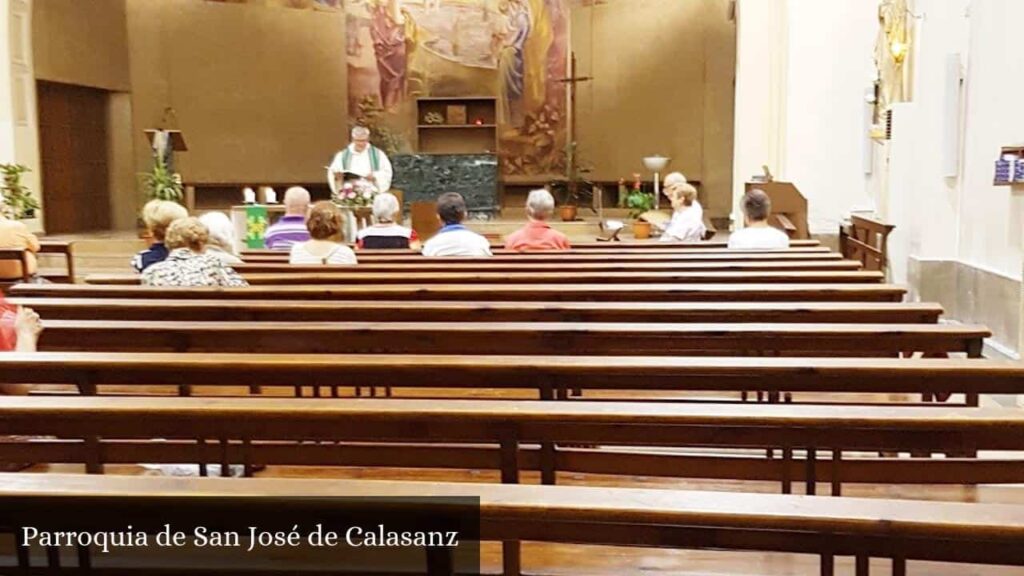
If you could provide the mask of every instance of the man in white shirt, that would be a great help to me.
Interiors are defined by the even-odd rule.
[[[492,255],[489,241],[482,236],[467,229],[462,223],[467,213],[465,202],[461,194],[450,192],[441,195],[438,200],[437,207],[438,218],[444,226],[431,238],[426,241],[422,249],[422,255],[429,257],[488,257]]]
[[[727,248],[749,250],[784,249],[789,248],[789,238],[785,233],[769,225],[768,221],[771,211],[771,202],[769,196],[763,191],[759,189],[753,189],[744,196],[742,203],[742,207],[745,217],[745,228],[735,232],[730,236]]]
[[[328,181],[332,191],[336,193],[345,172],[356,174],[372,182],[377,188],[379,192],[386,192],[390,189],[393,176],[393,169],[388,156],[381,150],[369,143],[369,139],[371,134],[369,128],[358,126],[351,130],[351,142],[345,149],[337,153],[328,169]]]

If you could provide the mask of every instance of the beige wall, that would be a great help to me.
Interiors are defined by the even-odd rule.
[[[125,0],[35,0],[33,10],[33,42],[35,73],[37,79],[92,87],[115,91],[130,91],[129,58],[126,19]]]
[[[735,49],[735,26],[728,18],[728,0],[636,0],[629,2],[612,2],[573,10],[572,44],[578,59],[578,74],[594,78],[580,87],[578,101],[578,138],[582,163],[593,165],[596,179],[613,180],[638,172],[645,173],[640,158],[657,153],[673,158],[670,169],[681,171],[689,178],[703,183],[712,211],[727,214],[731,195]]]
[[[127,0],[133,86],[133,112],[136,131],[159,124],[166,107],[174,108],[178,128],[184,132],[190,151],[180,155],[178,167],[188,182],[244,182],[253,184],[321,180],[333,153],[346,142],[347,114],[344,15],[336,13],[180,0]],[[149,153],[143,135],[136,138],[136,164],[140,170],[149,165]]]

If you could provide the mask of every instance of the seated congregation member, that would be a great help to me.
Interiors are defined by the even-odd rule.
[[[771,226],[768,222],[771,211],[771,200],[765,192],[759,189],[753,189],[742,198],[742,209],[744,213],[745,228],[735,232],[729,237],[728,248],[753,250],[764,249],[784,249],[789,247],[789,238],[785,233]]]
[[[570,244],[565,234],[551,228],[547,221],[552,215],[555,203],[552,194],[544,188],[531,191],[526,201],[526,210],[529,221],[524,227],[508,236],[505,242],[505,249],[521,251],[566,250],[570,249]]]
[[[11,250],[26,250],[27,274],[33,276],[36,272],[36,259],[35,255],[40,249],[40,244],[38,239],[27,227],[22,221],[7,218],[0,209],[0,249]],[[22,264],[15,260],[0,260],[0,279],[6,280],[19,279],[23,277]]]
[[[206,248],[206,252],[220,259],[223,263],[231,266],[243,263],[236,250],[237,240],[234,226],[228,216],[221,212],[208,212],[199,217],[200,222],[207,227],[209,234],[209,242]]]
[[[285,214],[276,222],[268,228],[265,234],[265,245],[267,249],[287,251],[296,243],[308,241],[310,237],[306,225],[306,219],[309,211],[310,201],[310,193],[303,187],[291,187],[285,193],[284,200]]]
[[[344,215],[336,205],[328,201],[321,201],[313,205],[306,223],[311,239],[304,242],[297,243],[292,246],[289,259],[290,264],[353,265],[358,263],[353,250],[343,243],[343,237]]]
[[[706,229],[703,220],[703,211],[701,205],[696,201],[697,192],[696,188],[685,182],[681,184],[675,183],[666,187],[666,196],[670,199],[673,210],[673,215],[660,238],[661,241],[682,242],[698,242],[703,240]]]
[[[138,272],[142,272],[152,265],[167,259],[168,250],[165,244],[165,235],[168,228],[174,221],[188,217],[188,211],[178,203],[164,200],[151,200],[142,208],[142,218],[153,241],[149,248],[138,253],[132,259],[131,266]]]
[[[205,252],[209,239],[209,230],[196,218],[190,217],[173,222],[168,229],[165,241],[170,251],[166,260],[148,267],[142,274],[142,285],[162,287],[236,287],[249,285],[231,266],[225,265],[217,256]]]
[[[0,294],[0,351],[36,352],[38,339],[43,329],[38,315],[33,310],[23,307],[16,307],[5,302]],[[0,385],[0,396],[7,395],[28,395],[32,390],[32,385],[16,384]],[[0,462],[0,472],[16,472],[31,466],[30,462]],[[0,435],[0,442],[28,442],[36,437]]]
[[[38,314],[29,308],[8,304],[0,294],[0,351],[36,352],[38,339],[43,327]],[[21,395],[28,394],[31,389],[29,385],[8,384],[10,385],[0,385],[0,395]]]
[[[376,223],[359,231],[357,235],[357,247],[361,249],[398,249],[419,248],[419,240],[414,230],[395,223],[400,217],[400,208],[397,196],[386,192],[377,195],[374,199],[372,210]]]
[[[449,192],[440,196],[437,203],[437,209],[438,217],[443,226],[434,236],[425,242],[422,251],[423,255],[429,257],[491,257],[490,245],[487,239],[480,235],[467,229],[461,222],[467,217],[467,208],[463,198],[459,193]]]

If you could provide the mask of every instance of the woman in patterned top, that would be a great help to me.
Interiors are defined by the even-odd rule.
[[[167,230],[165,241],[170,251],[166,260],[148,267],[142,274],[142,285],[169,287],[200,287],[223,286],[227,287],[248,286],[247,282],[238,273],[215,256],[204,252],[209,236],[207,228],[196,218],[191,217],[174,221]]]

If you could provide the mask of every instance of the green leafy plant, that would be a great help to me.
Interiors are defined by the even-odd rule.
[[[37,199],[31,194],[29,189],[20,182],[23,174],[32,171],[27,167],[20,164],[2,163],[0,167],[0,174],[2,174],[2,194],[4,215],[10,218],[19,219],[32,218],[40,207]]]
[[[634,186],[628,193],[625,200],[625,206],[629,211],[630,217],[636,219],[642,214],[654,208],[654,196],[644,191],[638,186]]]
[[[154,155],[154,163],[150,172],[140,174],[140,183],[147,200],[156,199],[177,202],[181,202],[184,196],[184,191],[180,176],[170,170],[165,161],[160,155]]]

